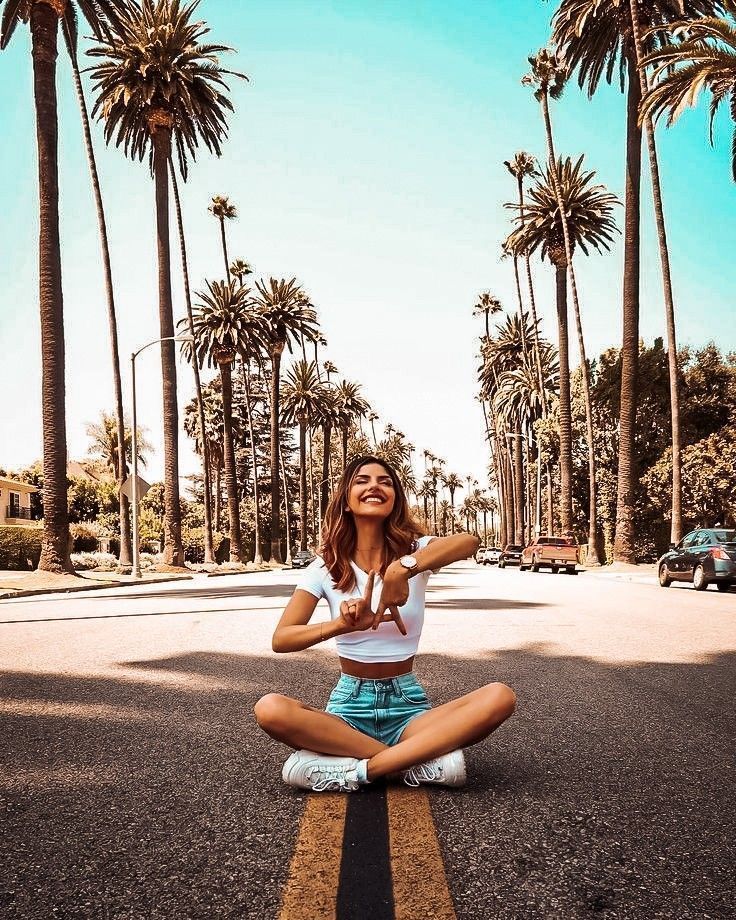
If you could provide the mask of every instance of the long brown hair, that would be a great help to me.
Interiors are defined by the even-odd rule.
[[[357,543],[357,532],[353,515],[347,510],[349,493],[354,479],[361,468],[370,463],[378,464],[384,468],[392,480],[395,493],[395,502],[391,512],[384,522],[384,545],[382,566],[379,574],[383,576],[388,565],[397,558],[410,552],[416,539],[425,533],[411,514],[403,487],[396,472],[387,461],[371,455],[362,455],[351,460],[346,467],[326,511],[322,529],[322,542],[320,553],[337,589],[343,593],[356,587],[355,574],[350,564]]]

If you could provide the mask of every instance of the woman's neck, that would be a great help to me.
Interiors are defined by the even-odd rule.
[[[384,559],[385,538],[383,521],[366,521],[356,520],[356,536],[355,555],[363,565],[377,571],[383,563]]]

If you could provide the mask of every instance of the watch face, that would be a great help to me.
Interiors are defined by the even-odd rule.
[[[401,557],[400,562],[404,567],[408,569],[412,569],[416,568],[418,564],[416,558],[411,555],[408,555]]]

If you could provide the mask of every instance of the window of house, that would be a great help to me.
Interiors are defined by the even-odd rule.
[[[9,496],[9,501],[10,517],[19,517],[21,505],[20,497],[21,499],[20,493],[10,491]]]

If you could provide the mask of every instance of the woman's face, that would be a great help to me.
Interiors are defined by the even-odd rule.
[[[348,492],[348,507],[354,517],[373,518],[384,520],[389,516],[395,504],[396,494],[392,479],[388,472],[382,465],[375,463],[367,463],[359,468],[353,479]]]

